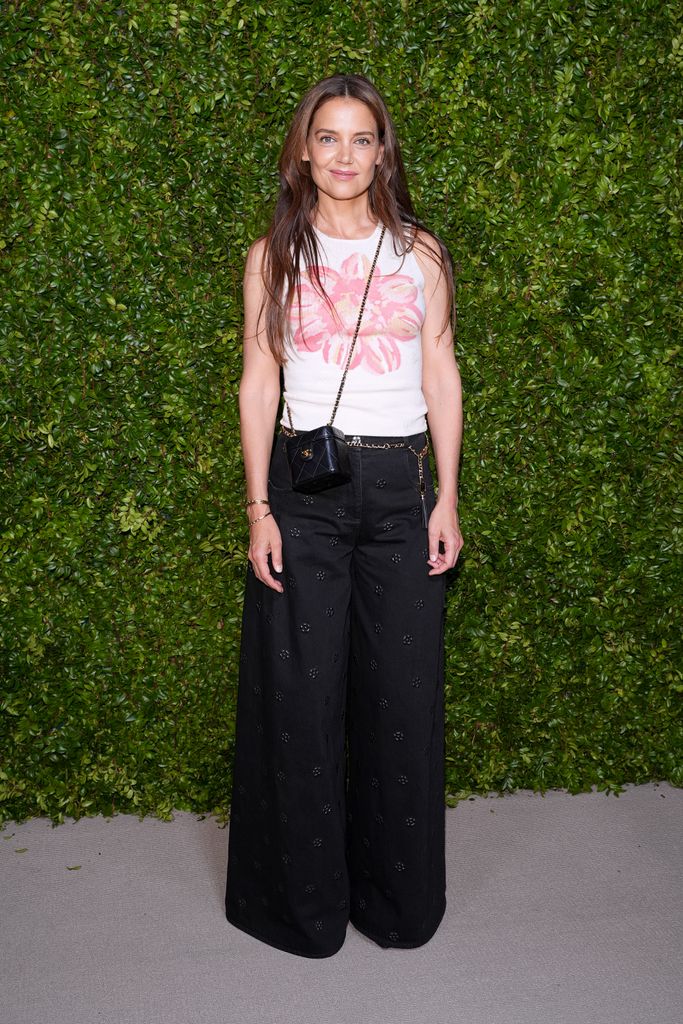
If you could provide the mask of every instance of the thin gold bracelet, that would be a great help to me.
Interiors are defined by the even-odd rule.
[[[251,526],[272,515],[272,512],[269,511],[253,520],[248,520],[249,525]]]
[[[255,498],[256,499],[247,500],[244,504],[248,507],[257,504],[270,504],[269,500],[265,499]]]

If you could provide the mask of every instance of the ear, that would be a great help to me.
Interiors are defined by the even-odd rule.
[[[384,158],[384,150],[385,148],[384,143],[380,143],[378,154],[375,164],[379,167],[382,163]]]
[[[310,162],[310,159],[308,153],[307,145],[304,145],[303,154],[302,152],[301,161],[304,162]]]

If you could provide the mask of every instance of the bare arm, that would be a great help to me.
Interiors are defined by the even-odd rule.
[[[240,428],[246,481],[247,499],[268,499],[268,470],[280,393],[279,367],[266,342],[263,320],[259,321],[259,311],[264,293],[262,266],[264,251],[264,240],[259,238],[250,248],[245,269],[243,289],[244,301],[244,334],[243,369],[239,391]],[[265,517],[250,527],[249,559],[259,580],[282,593],[283,585],[272,576],[268,562],[269,553],[276,572],[282,572],[282,548],[279,530],[272,516],[264,515],[270,510],[267,505],[257,504],[248,507],[249,520]]]
[[[435,458],[438,480],[438,500],[429,522],[429,559],[431,566],[430,575],[441,573],[454,566],[463,543],[457,515],[458,495],[458,468],[462,439],[463,423],[461,378],[454,351],[454,343],[451,327],[442,330],[448,311],[446,282],[439,263],[419,251],[417,245],[414,251],[423,271],[425,282],[426,317],[422,327],[422,388],[428,408],[427,417]],[[421,234],[420,239],[439,256],[437,246],[429,236]],[[445,552],[440,554],[439,541],[444,544]]]

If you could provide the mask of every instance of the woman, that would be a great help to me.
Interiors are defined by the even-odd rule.
[[[250,536],[237,709],[233,797],[230,820],[226,913],[231,924],[275,947],[305,957],[330,957],[342,947],[348,921],[381,947],[413,948],[430,940],[445,913],[443,657],[444,573],[455,564],[462,545],[457,512],[457,472],[462,430],[461,387],[452,341],[453,280],[449,252],[414,216],[392,120],[380,95],[364,76],[335,75],[316,84],[299,103],[280,156],[280,195],[268,234],[249,249],[244,282],[245,328],[240,410]],[[349,442],[351,480],[310,495],[293,489],[286,439],[329,422],[350,350],[351,358],[335,421]],[[427,417],[439,483],[436,499],[427,453]],[[273,443],[283,369],[285,399],[280,431]],[[351,347],[369,276],[370,284],[355,345]]]

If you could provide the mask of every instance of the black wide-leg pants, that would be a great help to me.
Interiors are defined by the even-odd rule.
[[[428,576],[428,547],[420,491],[418,458],[406,448],[351,448],[352,481],[311,496],[292,491],[283,435],[277,436],[269,473],[269,500],[283,539],[282,595],[258,581],[249,565],[245,594],[237,703],[233,793],[229,828],[226,915],[231,924],[277,948],[308,957],[333,956],[343,945],[348,921],[380,946],[409,948],[425,944],[436,932],[445,910],[444,691],[443,640],[445,576]],[[431,514],[435,499],[428,459],[424,461],[426,515]],[[424,434],[406,439],[417,452],[424,446]]]

